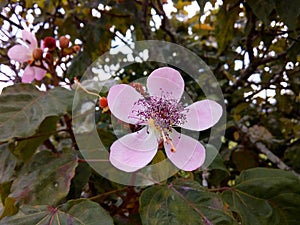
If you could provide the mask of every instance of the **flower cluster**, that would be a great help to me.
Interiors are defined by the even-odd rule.
[[[109,91],[107,98],[109,108],[114,116],[125,122],[136,125],[145,125],[145,127],[136,132],[125,135],[113,143],[110,149],[110,162],[118,169],[128,172],[133,172],[144,167],[151,162],[157,151],[160,143],[163,143],[166,154],[173,164],[182,170],[191,171],[197,169],[204,163],[205,157],[205,148],[200,142],[184,134],[178,132],[172,127],[179,127],[196,131],[206,130],[216,124],[222,115],[222,107],[216,102],[212,100],[204,100],[196,102],[186,107],[180,101],[181,97],[184,91],[184,81],[179,72],[169,67],[164,67],[155,70],[150,74],[147,80],[147,88],[149,95],[142,96],[136,89],[129,85],[121,84],[113,86]]]
[[[59,38],[59,47],[56,43],[56,39],[52,37],[47,37],[42,40],[40,47],[34,34],[25,30],[22,30],[22,35],[23,45],[19,44],[14,46],[8,50],[8,55],[10,59],[22,63],[27,63],[27,65],[22,76],[22,83],[31,83],[34,79],[39,80],[43,79],[47,72],[56,77],[56,73],[55,68],[58,62],[64,57],[72,54],[79,50],[79,46],[69,47],[70,43],[69,39],[67,37],[63,36]],[[56,62],[54,60],[55,49],[59,48],[59,50]]]

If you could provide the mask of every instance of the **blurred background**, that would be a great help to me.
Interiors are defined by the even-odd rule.
[[[52,37],[57,40],[64,35],[69,38],[72,45],[81,47],[75,54],[70,54],[55,67],[59,80],[59,86],[70,88],[74,83],[74,78],[80,79],[88,66],[92,64],[98,57],[110,50],[123,45],[131,46],[131,42],[145,40],[162,40],[178,44],[190,50],[201,58],[213,72],[224,95],[227,116],[226,132],[222,139],[222,145],[217,158],[208,170],[191,173],[181,172],[178,177],[194,180],[203,183],[215,193],[236,185],[237,177],[244,171],[258,168],[287,170],[296,177],[300,176],[300,0],[281,0],[199,0],[195,1],[183,0],[109,0],[96,1],[74,0],[19,1],[0,0],[0,91],[4,87],[20,83],[25,64],[12,61],[7,55],[8,49],[20,42],[22,29],[35,33],[38,43],[46,37]],[[82,174],[77,176],[78,186],[73,183],[66,199],[74,199],[80,197],[83,190],[94,200],[107,210],[117,224],[141,224],[141,219],[136,214],[145,212],[138,205],[146,203],[139,199],[142,191],[123,188],[106,180],[92,172],[86,164],[82,168]],[[250,218],[234,206],[225,193],[226,203],[221,210],[232,211],[231,217],[241,224],[297,224],[299,217],[299,203],[291,203],[293,199],[299,199],[299,189],[293,195],[281,201],[284,207],[294,206],[288,213],[274,208],[272,216],[273,220],[267,220],[259,213],[253,212],[257,222]],[[153,62],[146,67],[137,63],[116,72],[119,82],[128,83],[138,78],[147,76],[159,65]],[[116,139],[108,127],[109,117],[106,113],[100,114],[101,107],[97,106],[96,112],[100,135],[104,135],[107,147]],[[63,146],[74,146],[74,141],[70,135],[60,135],[54,139],[49,135],[33,149],[34,153],[39,145],[54,146],[59,149]],[[183,74],[186,84],[186,90],[194,102],[205,97],[200,88],[187,76]],[[0,189],[3,204],[14,205],[5,202],[10,192],[7,183],[12,183],[23,160],[14,166],[14,177],[3,181]],[[47,74],[44,80],[32,82],[40,90],[50,90],[53,86],[51,74]],[[262,179],[275,185],[263,190],[267,192],[274,187],[281,189],[289,188],[284,181],[275,184],[275,175],[270,174]],[[265,204],[264,194],[257,194],[262,202],[244,203],[249,205],[248,211],[252,206]],[[15,139],[12,134],[9,140],[0,139],[2,146],[13,143]],[[202,219],[198,224],[228,224],[224,222],[207,222],[201,215]],[[265,171],[257,171],[250,176],[259,176]],[[201,140],[206,138],[209,134],[204,132],[201,136]],[[255,189],[254,184],[252,193],[264,193]],[[143,219],[145,224],[161,224],[153,222],[146,223],[147,219]],[[110,195],[111,190],[118,195]],[[8,213],[6,208],[6,216],[15,213]],[[286,177],[280,173],[277,177]],[[255,181],[258,187],[261,181]],[[282,219],[279,215],[288,215]],[[266,208],[260,208],[263,213]]]

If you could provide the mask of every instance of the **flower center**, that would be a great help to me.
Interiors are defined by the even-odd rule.
[[[167,142],[173,146],[172,141],[169,135],[172,130],[172,126],[177,125],[183,125],[186,121],[186,115],[187,111],[181,102],[179,102],[175,99],[169,98],[167,94],[160,97],[156,96],[151,96],[140,99],[136,102],[135,101],[135,106],[141,106],[142,110],[133,110],[134,117],[138,119],[142,123],[147,123],[151,127],[155,127],[159,132],[164,142]]]

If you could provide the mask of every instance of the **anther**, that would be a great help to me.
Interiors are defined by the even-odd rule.
[[[171,145],[171,149],[170,149],[172,153],[175,153],[176,151],[176,149],[172,141],[173,140],[168,139],[168,143]]]

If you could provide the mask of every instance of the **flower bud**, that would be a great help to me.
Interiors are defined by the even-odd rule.
[[[80,46],[79,45],[75,45],[73,48],[74,51],[76,52],[80,50]]]
[[[106,97],[100,97],[99,101],[99,105],[101,109],[102,107],[102,113],[108,112],[109,110],[107,99]]]
[[[43,41],[44,48],[48,48],[50,50],[54,50],[56,47],[56,42],[55,38],[51,37],[48,37],[44,38],[44,43]]]
[[[37,48],[33,50],[32,55],[35,61],[36,60],[41,60],[43,57],[43,50],[39,48]]]
[[[70,42],[68,38],[65,36],[61,36],[59,39],[59,44],[61,48],[67,48],[68,47]]]
[[[101,97],[99,101],[99,104],[100,108],[104,109],[104,108],[108,107],[108,105],[107,98],[105,97]]]

